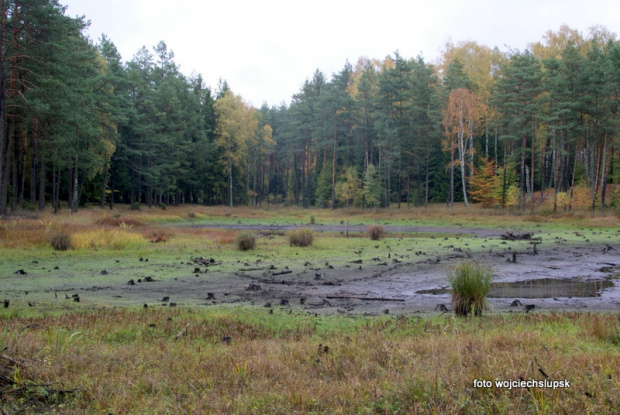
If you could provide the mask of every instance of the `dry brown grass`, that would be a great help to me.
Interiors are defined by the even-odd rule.
[[[151,232],[150,237],[149,239],[151,243],[155,243],[166,242],[174,235],[171,231],[164,229],[156,229]]]
[[[50,235],[49,231],[40,220],[33,221],[31,220],[12,220],[10,221],[0,221],[0,246],[7,248],[33,248],[37,247],[48,246],[50,242]]]
[[[230,245],[235,243],[236,237],[239,231],[227,229],[219,229],[197,228],[186,227],[184,228],[176,228],[175,233],[180,236],[184,235],[194,239],[204,240],[206,242],[215,243],[219,245]]]
[[[295,247],[308,247],[313,244],[314,238],[312,230],[303,228],[305,229],[298,229],[293,231],[289,233],[289,242],[290,246]]]
[[[369,227],[368,225],[366,232],[368,236],[369,236],[371,240],[376,241],[380,240],[385,234],[385,229],[383,226],[379,225],[370,225]]]
[[[29,381],[77,391],[71,399],[40,405],[32,413],[52,411],[59,413],[213,413],[224,414],[289,413],[583,413],[610,414],[620,406],[620,362],[618,344],[591,332],[591,319],[594,315],[605,328],[617,325],[617,315],[563,314],[506,316],[478,319],[444,318],[429,320],[407,317],[347,321],[299,316],[268,315],[266,311],[236,314],[177,309],[132,311],[118,309],[25,319],[16,317],[0,319],[4,353],[26,364],[19,365],[21,384],[26,390]],[[473,388],[473,380],[544,379],[541,370],[552,380],[570,380],[570,390]],[[7,411],[19,404],[8,395]],[[221,340],[230,335],[230,344]]]
[[[73,248],[71,234],[65,230],[61,230],[56,232],[52,235],[50,239],[50,243],[53,249],[57,251],[66,251]]]
[[[144,226],[144,223],[137,219],[133,217],[111,216],[105,216],[95,221],[96,225],[112,227],[119,227],[123,228],[132,227],[139,227]]]

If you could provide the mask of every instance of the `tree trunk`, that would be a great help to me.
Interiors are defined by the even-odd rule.
[[[232,166],[232,162],[229,162],[228,174],[229,202],[229,207],[233,208],[233,181]]]
[[[522,139],[521,157],[520,180],[520,193],[519,210],[525,210],[525,184],[526,180],[525,165],[525,154],[527,141],[527,137],[524,132]]]
[[[101,199],[100,203],[100,207],[103,208],[105,204],[106,195],[106,191],[108,179],[109,167],[109,161],[108,157],[106,157],[104,167],[102,185]]]
[[[333,144],[332,167],[332,204],[331,209],[335,209],[335,190],[336,182],[335,178],[336,174],[336,159],[337,137],[336,122],[334,118],[334,129]]]
[[[424,205],[425,209],[428,207],[429,195],[429,162],[428,157],[429,159],[428,153],[426,158],[425,177],[425,201]]]
[[[466,167],[463,159],[463,161],[459,164],[461,164],[462,184],[463,196],[464,200],[464,204],[466,208],[469,208],[468,199],[467,200],[466,181]]]
[[[399,167],[398,180],[397,187],[398,201],[397,208],[399,209],[401,208],[402,190],[402,174],[400,169]]]
[[[26,169],[27,165],[27,134],[24,130],[21,135],[22,141],[21,152],[19,160],[21,165],[19,169],[19,174],[18,178],[19,182],[19,187],[18,208],[22,209],[24,204],[25,196]]]
[[[110,186],[110,190],[109,205],[109,210],[113,210],[114,198],[114,188],[113,183],[115,182],[112,182]]]
[[[78,156],[76,153],[74,164],[72,171],[72,179],[71,200],[71,213],[77,213],[78,209],[79,197],[78,168]]]
[[[45,160],[41,157],[39,169],[39,194],[38,207],[39,211],[44,211],[46,202],[45,199],[45,186],[46,170],[45,172],[46,167]]]
[[[535,159],[536,161],[535,152],[535,147],[536,135],[535,135],[537,123],[534,120],[534,130],[532,134],[531,153],[531,171],[530,186],[531,184],[530,193],[530,212],[533,213],[534,211],[534,190],[535,168]]]
[[[17,207],[18,185],[18,159],[19,161],[18,152],[18,143],[13,133],[12,142],[13,150],[12,165],[12,169],[11,184],[13,192],[10,200],[11,210],[13,213]]]
[[[60,173],[59,169],[57,169],[55,165],[53,165],[52,172],[52,201],[54,210],[54,214],[57,214],[59,209],[59,191]]]
[[[570,191],[570,198],[568,210],[571,211],[572,209],[572,205],[574,193],[575,180],[577,163],[577,156],[575,153],[575,159],[573,163],[573,168],[571,180]]]
[[[5,146],[6,133],[5,128],[5,82],[6,78],[5,71],[5,27],[6,23],[5,0],[0,0],[0,12],[2,15],[0,18],[0,215],[6,215],[6,195],[4,165],[4,153],[6,149]]]
[[[8,191],[9,183],[10,163],[10,159],[12,139],[12,123],[10,119],[7,122],[9,128],[7,129],[5,153],[3,163],[4,163],[2,175],[2,181],[0,184],[0,215],[6,215],[8,212]],[[4,136],[2,139],[4,140]]]
[[[606,132],[604,137],[603,154],[601,177],[601,211],[605,211],[605,195],[606,191],[607,173],[608,168],[607,167],[607,145],[608,137]],[[614,154],[612,153],[612,158]],[[613,147],[612,148],[612,152],[613,152]]]
[[[455,163],[454,156],[454,148],[452,148],[451,151],[450,173],[450,184],[449,189],[448,206],[449,208],[453,208],[454,204],[454,161]]]
[[[30,175],[29,196],[29,203],[33,208],[36,204],[36,195],[37,191],[36,182],[36,167],[38,162],[37,159],[37,154],[35,141],[33,140],[33,146],[31,157]]]
[[[507,162],[507,149],[505,144],[504,146],[503,168],[502,190],[502,208],[503,210],[506,206],[506,190],[507,182],[506,172]]]

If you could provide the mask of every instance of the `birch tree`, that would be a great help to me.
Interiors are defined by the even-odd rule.
[[[486,106],[482,101],[479,96],[464,88],[460,88],[452,91],[449,96],[448,105],[444,111],[443,124],[445,132],[448,150],[453,154],[455,148],[458,154],[458,160],[456,163],[460,166],[462,187],[465,207],[469,207],[467,196],[467,173],[468,155],[469,157],[469,173],[473,172],[473,162],[474,149],[471,144],[475,135],[482,130],[483,124],[483,117],[486,111]],[[454,159],[450,163],[455,163]]]
[[[257,126],[257,122],[254,116],[254,109],[244,102],[241,97],[233,94],[229,89],[224,95],[215,102],[214,107],[215,113],[217,118],[215,132],[216,136],[216,143],[220,151],[220,163],[228,177],[228,205],[233,208],[234,183],[233,178],[233,173],[235,170],[242,176],[247,158],[248,140],[253,137]]]

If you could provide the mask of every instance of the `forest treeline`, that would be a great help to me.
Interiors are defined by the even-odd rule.
[[[95,43],[84,35],[85,19],[66,16],[64,7],[54,0],[0,0],[0,215],[22,209],[60,208],[62,203],[74,211],[88,202],[112,207],[114,203],[155,206],[185,203],[244,205],[281,204],[328,207],[448,204],[477,202],[489,207],[532,210],[539,205],[553,211],[585,205],[594,210],[620,205],[619,157],[620,43],[606,28],[593,27],[586,36],[563,25],[557,32],[550,31],[524,51],[512,50],[505,52],[472,42],[448,43],[435,65],[419,57],[408,59],[396,52],[382,59],[361,58],[329,76],[318,70],[305,81],[287,105],[252,107],[223,80],[213,91],[199,74],[183,75],[164,41],[149,50],[145,46],[125,63],[111,40],[104,36]]]

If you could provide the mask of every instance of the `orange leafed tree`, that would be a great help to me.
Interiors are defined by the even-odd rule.
[[[475,173],[470,179],[470,184],[471,188],[470,193],[473,200],[488,208],[494,206],[497,202],[496,196],[494,191],[497,186],[497,177],[495,171],[495,160],[486,158],[483,162],[482,166],[476,169]]]
[[[443,113],[443,120],[444,132],[446,139],[444,142],[444,148],[451,152],[451,170],[456,164],[460,166],[465,207],[469,207],[467,196],[467,176],[466,167],[468,163],[470,167],[470,172],[473,172],[473,158],[474,154],[473,141],[473,136],[483,129],[483,121],[487,108],[478,95],[464,88],[452,90],[449,96],[448,104]],[[458,154],[458,161],[454,160],[455,149]],[[451,183],[451,190],[453,195],[453,183]]]

